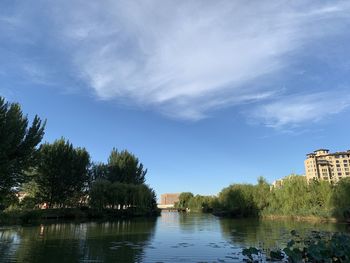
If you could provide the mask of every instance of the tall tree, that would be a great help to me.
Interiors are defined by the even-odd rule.
[[[83,148],[74,148],[72,144],[62,138],[62,139],[56,141],[52,144],[45,143],[40,148],[40,156],[37,169],[36,181],[38,185],[42,201],[48,203],[49,207],[55,206],[58,207],[75,205],[82,196],[87,186],[89,178],[88,171],[90,163],[90,157],[88,152]]]
[[[179,196],[179,200],[177,204],[177,207],[180,208],[189,208],[189,201],[194,197],[193,193],[189,192],[182,192]]]
[[[12,189],[17,187],[26,180],[25,170],[29,167],[34,165],[35,158],[37,150],[37,146],[43,139],[45,122],[42,122],[38,116],[35,116],[31,125],[29,126],[28,117],[23,115],[20,105],[16,103],[7,103],[4,98],[0,96],[0,199],[9,193]]]
[[[92,163],[91,167],[89,171],[90,179],[90,184],[98,180],[107,180],[109,171],[108,166],[107,164],[101,163]]]
[[[111,183],[116,182],[136,184],[141,184],[145,182],[145,176],[147,172],[147,169],[144,169],[143,164],[139,162],[138,158],[134,155],[125,150],[120,152],[114,148],[111,153],[108,160],[108,179]]]

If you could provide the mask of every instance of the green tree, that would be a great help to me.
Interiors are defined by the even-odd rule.
[[[147,170],[143,169],[143,164],[132,154],[125,150],[120,152],[115,149],[113,149],[109,157],[107,164],[100,163],[92,165],[90,171],[91,185],[89,195],[90,199],[89,201],[91,206],[100,209],[108,208],[111,209],[138,208],[152,210],[156,207],[156,196],[154,191],[144,183]]]
[[[219,194],[220,209],[222,209],[230,215],[235,216],[254,216],[258,214],[258,209],[254,199],[254,195],[256,187],[250,184],[235,184],[223,189]]]
[[[270,186],[267,182],[265,178],[261,177],[258,178],[258,183],[255,187],[255,191],[253,195],[254,201],[259,212],[263,210],[264,208],[268,207],[269,203],[268,203],[270,192]]]
[[[309,215],[310,201],[310,197],[309,188],[305,177],[296,175],[290,175],[283,180],[283,185],[280,187],[274,188],[271,193],[269,203],[270,201],[270,205],[268,209],[268,213],[276,214],[281,215]]]
[[[40,204],[40,200],[38,197],[39,189],[37,183],[33,180],[23,183],[20,189],[21,191],[19,192],[25,193],[25,197],[21,200],[19,204],[21,208],[28,209],[33,209],[39,205]]]
[[[197,195],[193,197],[188,201],[188,208],[189,208],[191,212],[211,212],[213,208],[213,204],[214,198],[213,196],[205,196]]]
[[[194,197],[193,193],[189,192],[182,192],[179,196],[179,200],[176,205],[176,207],[185,209],[188,208],[189,208],[189,203],[191,199],[192,198]]]
[[[108,165],[107,165],[103,163],[92,163],[90,170],[89,168],[89,173],[90,181],[89,179],[90,187],[92,183],[98,180],[107,180],[109,172]]]
[[[97,179],[92,185],[89,192],[89,202],[92,207],[96,208],[101,209],[105,208],[108,204],[108,198],[110,187],[110,182],[106,180],[101,179]]]
[[[332,212],[332,206],[331,201],[334,190],[334,186],[327,181],[322,181],[315,180],[310,182],[308,186],[309,191],[308,189],[309,208],[310,214],[321,216],[330,216]]]
[[[91,206],[100,209],[106,208],[117,209],[122,209],[128,207],[139,208],[143,208],[149,210],[153,210],[156,206],[156,199],[155,192],[145,184],[141,184],[137,185],[133,184],[126,184],[117,182],[113,183],[106,180],[100,179],[93,183],[89,193]]]
[[[87,187],[89,177],[88,174],[88,170],[90,163],[90,158],[88,152],[83,148],[74,148],[72,144],[62,138],[63,139],[57,140],[52,144],[46,143],[40,147],[40,156],[37,169],[37,175],[35,179],[38,185],[40,196],[42,201],[47,203],[51,207],[76,206],[78,202],[83,195]]]
[[[350,178],[342,178],[335,187],[333,194],[331,198],[331,202],[334,210],[333,214],[337,217],[342,218],[350,221]]]
[[[143,164],[139,162],[138,158],[134,155],[125,150],[120,152],[114,148],[111,153],[108,160],[108,170],[107,179],[111,182],[118,182],[132,184],[141,184],[145,182],[145,176],[147,172],[147,169],[144,169]]]
[[[20,105],[16,103],[7,103],[4,98],[0,96],[0,201],[10,193],[12,189],[20,186],[20,184],[26,181],[25,170],[34,165],[36,156],[37,146],[43,139],[45,122],[43,123],[39,117],[35,116],[30,127],[28,117],[23,115]]]

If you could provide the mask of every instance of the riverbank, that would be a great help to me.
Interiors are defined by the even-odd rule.
[[[337,223],[350,223],[350,222],[344,219],[339,219],[335,217],[328,217],[308,216],[288,215],[264,215],[259,217],[262,219],[273,220],[290,220],[312,222],[317,222],[324,223],[322,222]]]
[[[58,220],[102,220],[119,219],[139,217],[156,217],[160,215],[160,210],[156,209],[151,211],[146,210],[137,208],[119,209],[101,209],[101,210],[89,208],[83,207],[85,208],[71,208],[49,209],[23,210],[17,210],[2,212],[0,214],[0,225],[27,224],[33,224],[43,222]]]
[[[312,215],[303,216],[299,215],[288,215],[268,214],[256,216],[244,216],[244,215],[231,212],[227,211],[216,211],[212,213],[212,214],[218,217],[227,218],[239,219],[248,218],[254,218],[268,220],[289,220],[305,222],[309,222],[330,223],[345,223],[349,224],[350,223],[350,219],[348,218],[339,218],[331,216],[327,217],[324,217]]]

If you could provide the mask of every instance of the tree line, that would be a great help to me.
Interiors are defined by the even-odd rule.
[[[327,218],[334,217],[343,220],[350,220],[350,178],[343,178],[336,184],[332,184],[327,181],[316,181],[307,182],[306,177],[292,174],[284,179],[282,185],[275,187],[267,183],[265,179],[260,177],[257,184],[233,184],[225,188],[216,196],[195,196],[191,193],[184,193],[180,194],[179,201],[176,205],[180,208],[188,208],[192,211],[211,212],[218,215],[236,217],[281,216],[307,216]]]
[[[156,205],[156,196],[154,190],[144,183],[147,171],[137,157],[126,150],[120,151],[113,148],[106,163],[93,163],[86,148],[76,147],[68,140],[61,138],[51,143],[42,143],[46,122],[35,116],[31,124],[28,117],[24,115],[19,104],[7,102],[4,98],[0,97],[0,210],[13,206],[32,209],[44,204],[49,208],[56,208],[88,206],[100,209],[108,208],[119,209],[131,208],[154,209]]]

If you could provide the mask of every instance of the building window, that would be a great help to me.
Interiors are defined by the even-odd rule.
[[[348,172],[345,173],[347,176],[350,175],[350,173]]]
[[[337,164],[336,167],[340,167],[340,164]]]
[[[338,172],[338,176],[341,176],[343,174],[339,173]]]
[[[336,160],[336,163],[339,163],[339,160]]]

